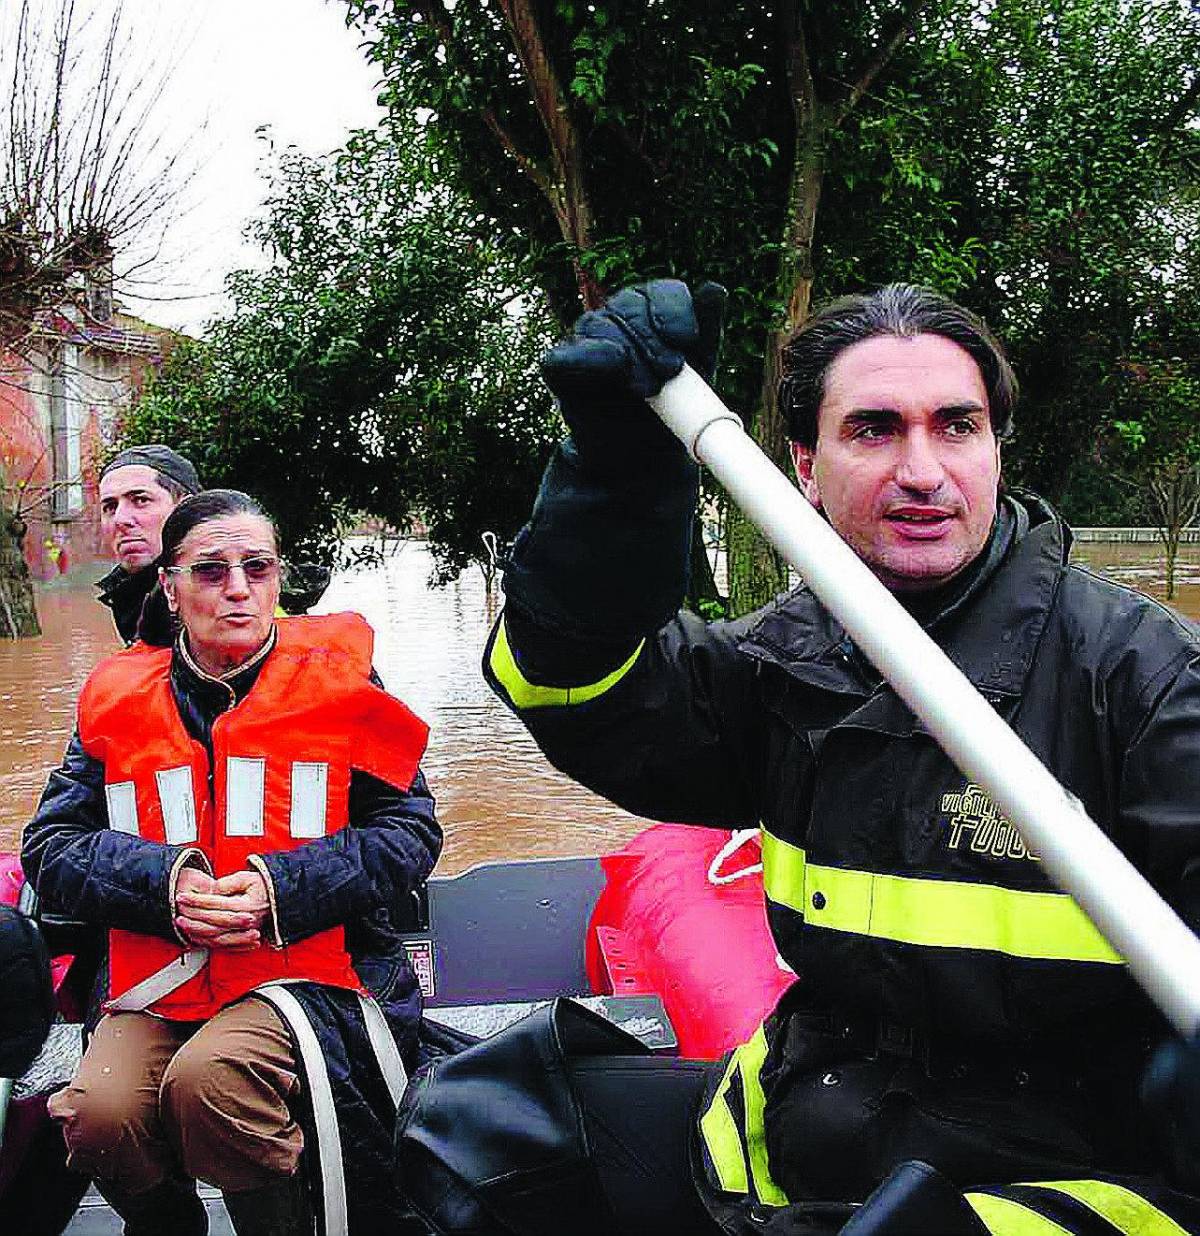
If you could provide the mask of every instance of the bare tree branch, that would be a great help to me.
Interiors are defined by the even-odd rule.
[[[138,74],[135,45],[124,21],[123,0],[98,0],[86,12],[76,0],[57,0],[49,7],[34,0],[23,0],[0,13],[0,78],[9,87],[7,99],[0,100],[0,346],[24,352],[33,347],[45,315],[63,305],[86,311],[88,290],[98,281],[121,283],[146,262],[142,242],[154,235],[186,180],[179,152],[168,151],[149,125],[169,77],[168,71]],[[133,248],[140,256],[123,258]]]
[[[503,151],[510,157],[525,176],[544,194],[549,195],[550,179],[529,154],[522,150],[512,135],[502,122],[494,109],[489,106],[479,108],[480,118]],[[465,72],[470,62],[455,37],[450,16],[441,0],[417,0],[416,6],[424,19],[436,33],[449,61]]]
[[[593,214],[585,177],[583,144],[566,96],[547,50],[537,16],[529,0],[497,0],[508,26],[538,114],[549,143],[553,172],[546,193],[564,240],[577,252],[591,247],[593,232]],[[594,278],[576,259],[574,265],[577,284],[585,307],[592,308],[602,303],[604,294]]]
[[[839,126],[853,111],[898,50],[915,32],[918,18],[923,10],[928,7],[930,0],[906,0],[896,17],[892,30],[881,42],[854,80],[847,94],[838,107],[831,127]]]

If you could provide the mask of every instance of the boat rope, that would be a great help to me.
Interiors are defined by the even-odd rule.
[[[745,877],[763,872],[762,859],[729,873],[722,873],[721,868],[728,859],[750,841],[759,837],[759,828],[748,828],[732,831],[730,838],[715,855],[708,869],[707,876],[709,883],[718,886],[729,884]]]

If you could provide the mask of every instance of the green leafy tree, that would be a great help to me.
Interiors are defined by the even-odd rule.
[[[1200,285],[1200,257],[1189,251],[1184,256],[1185,268],[1157,313],[1142,320],[1132,348],[1113,373],[1110,432],[1104,457],[1110,474],[1132,495],[1137,508],[1148,515],[1166,550],[1166,598],[1174,598],[1177,561],[1182,530],[1195,522],[1200,513],[1200,389],[1200,312],[1197,308]]]
[[[559,330],[608,289],[646,276],[717,277],[735,293],[719,384],[776,460],[786,455],[774,397],[779,341],[806,316],[811,299],[903,277],[935,285],[983,312],[1009,341],[1028,393],[1009,468],[1056,500],[1077,493],[1112,400],[1106,377],[1170,285],[1172,254],[1195,227],[1187,187],[1195,183],[1200,15],[1179,0],[883,0],[852,7],[787,1],[771,8],[514,0],[472,6],[433,0],[346,0],[383,72],[393,132],[359,139],[318,178],[302,160],[288,171],[260,236],[278,256],[271,271],[237,278],[237,313],[214,329],[211,347],[180,354],[146,408],[172,383],[211,448],[210,476],[236,455],[240,477],[261,489],[300,451],[316,501],[281,492],[285,525],[327,544],[347,511],[423,511],[442,543],[469,557],[481,517],[457,519],[479,496],[474,476],[513,475],[513,494],[530,492],[530,478],[488,462],[493,449],[527,462],[553,422],[532,375],[547,303]],[[728,512],[732,608],[744,611],[782,583],[780,565]],[[507,295],[523,312],[496,311]],[[488,521],[503,533],[520,519]]]
[[[420,124],[411,118],[382,134],[358,133],[342,152],[323,161],[284,151],[266,211],[251,232],[273,258],[266,270],[239,272],[229,280],[234,310],[211,325],[207,340],[178,347],[123,427],[124,440],[167,439],[194,458],[208,484],[242,487],[262,498],[279,521],[288,554],[330,561],[349,522],[365,514],[402,528],[419,519],[428,526],[439,578],[450,577],[470,561],[489,563],[481,532],[512,536],[527,511],[548,445],[558,430],[556,413],[534,379],[534,366],[549,334],[541,299],[494,240],[493,227],[448,187],[425,146]]]
[[[1175,596],[1175,572],[1182,529],[1193,523],[1200,512],[1200,428],[1195,417],[1200,395],[1200,371],[1177,356],[1127,360],[1122,366],[1123,402],[1129,405],[1128,419],[1116,419],[1112,422],[1122,448],[1117,456],[1121,477],[1141,492],[1164,545],[1166,556],[1166,595],[1169,600]]]
[[[831,150],[873,104],[871,93],[918,33],[922,18],[946,7],[928,0],[871,0],[859,5],[815,5],[788,0],[771,7],[619,2],[594,5],[562,0],[500,0],[490,5],[449,4],[442,0],[346,0],[351,19],[361,24],[372,56],[387,76],[384,97],[398,113],[423,105],[463,193],[497,221],[499,235],[545,290],[562,327],[617,285],[670,273],[691,280],[716,278],[734,291],[721,385],[774,459],[786,464],[786,444],[775,401],[779,342],[808,312],[815,275],[813,253],[817,215]],[[732,608],[745,610],[783,585],[782,565],[730,512]]]
[[[856,124],[839,132],[828,162],[816,256],[818,292],[822,297],[899,278],[931,284],[980,312],[1006,342],[1023,384],[1016,438],[1006,449],[1006,471],[1084,523],[1130,522],[1131,498],[1113,486],[1102,458],[1111,403],[1110,376],[1148,314],[1164,301],[1177,277],[1178,255],[1200,243],[1195,207],[1199,158],[1200,10],[1178,0],[997,0],[947,7],[925,38],[911,45]]]
[[[1179,0],[998,0],[983,23],[962,20],[954,37],[965,57],[942,78],[953,110],[953,149],[944,180],[946,196],[962,203],[963,228],[983,241],[977,257],[978,275],[964,295],[1007,338],[1025,393],[1009,463],[1016,478],[1060,504],[1069,518],[1095,523],[1096,466],[1089,447],[1104,437],[1113,367],[1131,350],[1141,325],[1172,292],[1180,250],[1200,243],[1197,213],[1188,202],[1200,174],[1200,73],[1200,9]]]
[[[679,3],[586,5],[557,0],[500,0],[488,5],[449,5],[440,0],[346,0],[386,78],[385,97],[398,110],[424,103],[462,191],[496,219],[505,242],[545,288],[562,326],[607,289],[641,276],[717,277],[735,292],[720,385],[777,461],[783,459],[783,437],[774,403],[778,343],[808,312],[809,301],[900,278],[929,283],[981,311],[1007,340],[1025,383],[1026,402],[1008,458],[1011,473],[1083,515],[1096,494],[1088,444],[1103,434],[1106,375],[1129,347],[1139,318],[1160,294],[1172,247],[1189,234],[1179,207],[1181,185],[1195,181],[1200,13],[1186,0],[959,0],[851,5],[698,6]],[[728,521],[734,609],[745,609],[778,582],[777,568],[732,512]]]

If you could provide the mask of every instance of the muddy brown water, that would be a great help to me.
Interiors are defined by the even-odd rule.
[[[447,837],[440,870],[451,874],[477,862],[507,858],[592,854],[611,849],[646,825],[551,770],[519,724],[484,685],[479,669],[480,653],[496,610],[475,570],[444,589],[427,587],[431,561],[423,544],[402,542],[381,566],[337,575],[319,609],[326,612],[352,608],[363,613],[377,630],[376,664],[387,686],[430,724],[431,736],[424,766]],[[39,590],[38,600],[44,635],[36,640],[0,641],[0,851],[13,849],[73,729],[75,699],[92,666],[118,646],[107,612],[95,602],[89,574],[80,573]],[[1090,543],[1079,547],[1078,557],[1102,573],[1162,599],[1163,569],[1158,545]],[[1174,606],[1190,617],[1200,618],[1200,546],[1186,546]]]

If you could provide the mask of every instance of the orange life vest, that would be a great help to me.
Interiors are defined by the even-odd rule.
[[[213,759],[185,730],[169,682],[171,650],[138,644],[102,662],[88,679],[79,702],[79,735],[85,751],[104,764],[109,826],[153,841],[202,849],[218,878],[248,868],[249,855],[294,849],[347,826],[351,769],[364,771],[400,789],[409,789],[425,746],[428,729],[405,705],[369,682],[373,640],[371,628],[356,614],[277,619],[278,638],[249,694],[235,707],[218,717],[212,728]],[[345,947],[343,926],[335,926],[279,949],[265,943],[251,952],[214,949],[202,970],[149,1007],[154,1013],[177,1020],[202,1020],[263,982],[287,978],[311,980],[345,988],[361,988]],[[182,957],[186,949],[180,942],[115,928],[110,933],[110,1000]]]

